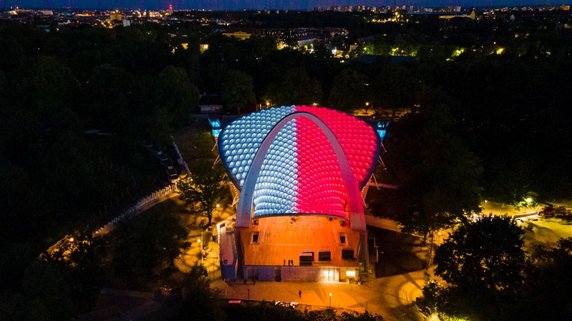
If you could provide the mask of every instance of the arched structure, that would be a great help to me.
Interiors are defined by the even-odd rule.
[[[239,213],[251,212],[257,218],[280,215],[293,215],[322,214],[346,219],[350,218],[349,213],[363,212],[354,195],[355,188],[349,186],[357,184],[359,189],[364,188],[374,169],[380,147],[380,140],[372,126],[348,114],[327,108],[310,106],[282,106],[268,109],[245,115],[226,126],[219,136],[219,151],[224,164],[237,188],[242,191],[248,177],[255,173],[248,181],[254,185],[243,191]],[[243,215],[239,215],[239,225],[248,225]],[[350,183],[352,175],[355,183]],[[360,224],[354,220],[355,227]],[[254,204],[254,211],[249,207]]]
[[[258,148],[243,185],[240,199],[237,210],[236,227],[249,227],[252,215],[253,197],[256,183],[260,173],[264,159],[272,143],[280,131],[288,122],[301,117],[307,118],[317,125],[327,138],[329,143],[333,149],[341,171],[342,177],[348,196],[348,203],[349,217],[352,229],[357,230],[365,230],[364,210],[358,183],[355,178],[346,155],[340,143],[332,131],[320,118],[313,114],[306,112],[295,112],[284,117],[277,123],[274,126],[266,136]]]
[[[219,224],[222,276],[227,279],[256,277],[261,280],[322,281],[339,281],[362,278],[368,267],[367,233],[365,221],[362,190],[373,173],[381,145],[380,139],[373,127],[361,120],[345,113],[327,108],[311,106],[282,106],[251,113],[233,121],[221,131],[218,141],[220,157],[240,195],[236,219]],[[304,267],[292,270],[294,266]]]

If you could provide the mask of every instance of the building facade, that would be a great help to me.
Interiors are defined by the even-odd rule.
[[[342,112],[322,107],[308,106],[280,106],[245,115],[229,124],[220,134],[218,144],[222,160],[240,194],[235,221],[227,221],[218,225],[222,274],[225,279],[245,279],[299,281],[331,281],[358,280],[366,273],[369,259],[363,201],[361,193],[373,172],[380,149],[380,140],[373,127],[361,120]]]

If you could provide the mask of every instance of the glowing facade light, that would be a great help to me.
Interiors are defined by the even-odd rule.
[[[389,125],[389,121],[379,121],[376,126],[376,131],[381,140],[383,140],[387,132],[387,129]]]
[[[218,138],[219,134],[220,136],[221,128],[221,124],[219,120],[217,119],[212,120],[212,119],[209,118],[208,120],[211,126],[211,133],[214,138]]]
[[[305,117],[294,117],[281,128],[272,142],[263,160],[253,193],[254,216],[301,214],[325,214],[346,217],[348,196],[338,158],[333,147],[325,133],[315,122]],[[364,186],[371,175],[375,165],[375,160],[379,152],[380,140],[373,127],[362,121],[345,113],[321,107],[311,106],[283,106],[263,110],[246,115],[228,125],[220,135],[219,146],[221,157],[236,186],[241,190],[249,172],[251,164],[263,141],[271,130],[284,118],[297,113],[304,114],[311,114],[319,118],[333,133],[347,159],[351,172],[360,188]]]

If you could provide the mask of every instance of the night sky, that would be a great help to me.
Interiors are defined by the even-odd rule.
[[[464,0],[0,0],[0,7],[5,8],[16,6],[38,8],[62,8],[66,7],[77,8],[135,8],[166,9],[170,3],[176,9],[200,9],[223,10],[256,9],[310,9],[316,7],[326,7],[340,5],[361,5],[372,6],[395,5],[446,6],[460,5],[464,7],[480,6],[529,5],[556,5],[572,2],[568,0]]]

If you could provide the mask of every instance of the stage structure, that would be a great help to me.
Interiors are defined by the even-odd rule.
[[[222,274],[225,279],[243,279],[309,281],[330,281],[359,280],[367,273],[368,258],[367,235],[361,190],[365,187],[374,170],[381,146],[380,139],[373,127],[361,120],[345,113],[323,107],[307,106],[282,106],[263,110],[246,115],[232,122],[221,131],[218,141],[220,156],[240,194],[235,222],[227,221],[218,225]]]

